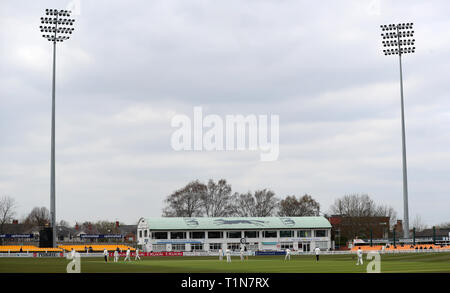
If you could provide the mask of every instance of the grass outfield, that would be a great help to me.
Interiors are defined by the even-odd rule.
[[[364,255],[364,266],[356,266],[356,260],[353,255],[321,255],[320,260],[317,264],[313,256],[291,256],[291,261],[284,261],[284,256],[264,256],[250,257],[248,261],[241,262],[239,257],[232,257],[232,263],[220,262],[217,257],[146,257],[139,261],[124,262],[122,257],[118,263],[105,263],[102,258],[81,258],[81,273],[88,273],[210,273],[365,273],[367,261]],[[388,273],[412,273],[443,272],[450,273],[450,253],[425,253],[417,254],[381,255],[381,272]],[[0,258],[0,273],[65,273],[69,260],[62,258]]]

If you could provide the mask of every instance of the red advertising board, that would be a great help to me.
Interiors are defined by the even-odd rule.
[[[146,253],[143,253],[145,257],[146,256],[183,256],[183,252],[150,252]]]
[[[183,256],[183,252],[140,252],[139,255],[142,256]],[[125,251],[118,254],[121,257],[125,257],[126,255]],[[113,252],[109,252],[109,256],[113,258],[114,254]],[[131,252],[130,256],[133,257],[135,257],[135,252]]]

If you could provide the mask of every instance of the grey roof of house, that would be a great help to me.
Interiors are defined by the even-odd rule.
[[[330,222],[324,217],[318,216],[320,217],[215,217],[211,218],[203,217],[190,218],[176,217],[145,218],[148,225],[151,230],[203,230],[240,229],[244,230],[257,229],[294,229],[327,228],[331,228]]]

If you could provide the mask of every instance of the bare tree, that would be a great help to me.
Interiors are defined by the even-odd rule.
[[[256,215],[256,206],[255,199],[252,194],[250,192],[243,194],[236,193],[232,196],[233,206],[233,210],[232,214],[236,216],[243,217],[255,217]]]
[[[288,196],[284,199],[280,201],[278,215],[283,217],[310,216],[318,216],[320,209],[320,204],[316,201],[309,195],[305,194],[305,195],[298,199],[298,201],[294,194],[293,196]]]
[[[279,200],[275,197],[275,193],[271,190],[263,189],[264,190],[259,190],[255,191],[254,196],[256,200],[256,209],[257,217],[264,217],[273,216],[276,210]]]
[[[49,225],[50,221],[50,215],[49,210],[45,207],[35,207],[26,218],[25,220],[25,224],[27,224],[39,226],[44,226]]]
[[[60,220],[58,224],[58,226],[63,227],[69,228],[70,226],[70,224],[66,221],[64,220]]]
[[[446,222],[436,225],[436,229],[450,229],[450,222]]]
[[[211,178],[208,182],[206,190],[201,197],[202,205],[204,212],[207,217],[224,217],[228,216],[232,213],[231,194],[232,192],[231,185],[227,183],[225,179],[221,179],[216,184]]]
[[[15,212],[16,204],[14,199],[8,196],[4,196],[0,198],[0,234],[4,234],[4,225],[12,222],[13,219],[15,215]]]
[[[397,218],[397,213],[394,209],[393,207],[385,205],[381,205],[377,206],[374,214],[373,215],[373,216],[384,217],[388,217],[389,219],[389,224],[390,228],[394,228],[392,227],[396,224]]]
[[[97,233],[102,234],[109,234],[117,232],[116,229],[115,223],[105,220],[101,221],[99,221],[95,223],[95,226]]]
[[[253,194],[249,192],[245,194],[238,194],[236,193],[233,197],[233,214],[237,216],[248,217],[263,217],[274,216],[279,200],[275,197],[275,193],[270,190],[264,189],[262,190],[257,190]]]
[[[345,232],[341,231],[343,238],[352,239],[357,236],[364,236],[368,237],[367,233],[377,227],[377,224],[370,220],[371,217],[388,217],[390,227],[392,227],[395,223],[397,214],[393,208],[386,205],[378,205],[366,194],[352,194],[350,195],[346,195],[341,198],[336,199],[334,203],[330,208],[330,213],[334,215],[339,215],[345,218]]]
[[[346,195],[341,198],[336,199],[334,203],[330,208],[332,214],[341,215],[351,217],[364,217],[373,216],[376,210],[376,206],[373,200],[366,194],[352,194],[350,195]]]
[[[201,216],[203,215],[202,208],[202,198],[204,198],[208,187],[197,180],[191,182],[181,189],[176,191],[167,197],[165,201],[166,205],[163,211],[163,217],[190,217]]]
[[[418,214],[416,214],[413,219],[412,223],[412,228],[415,228],[417,232],[420,232],[428,228],[427,227],[427,226],[423,221],[420,215]]]

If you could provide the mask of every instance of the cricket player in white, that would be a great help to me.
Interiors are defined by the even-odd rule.
[[[227,262],[231,262],[231,258],[230,251],[229,249],[226,249],[226,252]]]
[[[136,253],[135,260],[139,260],[137,259],[141,260],[140,256],[139,255],[139,250],[140,249],[136,248]]]
[[[71,259],[74,259],[75,257],[75,253],[76,253],[74,249],[75,248],[72,248],[71,253]]]
[[[118,262],[119,257],[119,253],[117,249],[114,251],[114,262]]]
[[[289,248],[286,249],[285,260],[289,259],[287,260],[290,260],[290,254],[291,252]]]
[[[320,248],[318,247],[315,248],[316,262],[320,261],[319,260]]]
[[[357,261],[356,265],[360,265],[359,264],[363,265],[363,254],[361,248],[359,247],[357,251]]]
[[[223,251],[221,247],[219,250],[219,260],[222,261],[223,259]]]
[[[242,262],[244,259],[244,246],[242,246],[240,250],[240,258]]]
[[[130,248],[128,248],[126,252],[126,256],[124,260],[125,261],[128,259],[130,262]]]
[[[108,260],[108,252],[106,248],[105,248],[103,253],[104,255],[105,262],[109,261]]]

